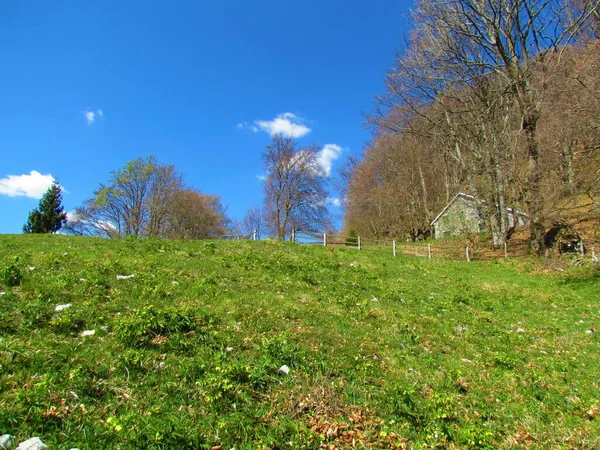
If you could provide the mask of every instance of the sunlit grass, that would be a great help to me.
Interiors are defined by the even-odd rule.
[[[513,448],[586,448],[598,443],[600,404],[600,362],[597,329],[600,315],[600,279],[594,271],[544,273],[536,261],[459,262],[393,257],[387,253],[299,246],[287,243],[138,240],[116,241],[55,236],[1,236],[0,245],[0,329],[0,433],[14,434],[19,441],[37,435],[54,448],[267,448]],[[284,363],[291,369],[288,376],[277,372]],[[57,304],[72,306],[55,313]]]

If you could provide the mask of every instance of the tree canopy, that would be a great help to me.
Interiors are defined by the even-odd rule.
[[[42,197],[37,208],[30,212],[27,221],[23,227],[23,233],[57,233],[67,221],[67,215],[63,209],[62,200],[62,188],[55,180]]]
[[[83,205],[75,210],[75,217],[69,221],[68,228],[71,233],[83,235],[93,235],[105,237],[122,237],[126,236],[147,237],[198,238],[215,237],[225,232],[228,220],[218,197],[204,194],[185,186],[182,175],[178,173],[173,165],[160,164],[153,156],[137,158],[129,162],[121,169],[113,171],[108,184],[100,184],[93,197],[84,201]]]
[[[418,0],[413,15],[415,27],[407,47],[398,57],[386,77],[387,92],[377,99],[377,110],[368,116],[375,135],[361,162],[352,166],[347,192],[346,229],[355,228],[362,234],[397,236],[428,227],[432,218],[458,191],[469,192],[477,198],[496,245],[504,243],[509,230],[507,211],[516,208],[527,211],[530,219],[531,245],[538,253],[542,251],[549,207],[559,195],[586,191],[595,178],[588,168],[591,161],[598,161],[598,128],[593,125],[598,113],[598,76],[587,60],[598,62],[598,43],[587,40],[596,25],[599,1],[475,0]]]

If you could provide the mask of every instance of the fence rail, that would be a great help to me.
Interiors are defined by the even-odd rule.
[[[491,248],[480,244],[459,244],[453,245],[446,243],[427,242],[420,243],[408,242],[400,242],[390,239],[361,238],[360,236],[345,236],[327,233],[319,233],[310,231],[293,230],[291,240],[302,245],[317,245],[329,247],[341,247],[363,251],[373,251],[388,252],[394,256],[403,255],[427,258],[431,260],[436,258],[445,259],[486,260],[498,258],[514,258],[528,256],[528,249],[520,245],[506,245],[500,249]]]
[[[257,240],[257,230],[255,229],[250,233],[244,234],[239,234],[223,235],[219,238],[222,240]]]

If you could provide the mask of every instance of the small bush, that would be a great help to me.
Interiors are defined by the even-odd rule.
[[[349,232],[347,239],[346,237],[345,245],[348,246],[356,247],[358,244],[358,238],[356,230],[352,228]]]
[[[212,314],[198,312],[191,308],[184,308],[168,307],[160,310],[151,305],[133,311],[128,315],[116,319],[114,330],[117,337],[126,345],[132,347],[144,347],[178,333],[196,332],[203,333],[218,322]]]
[[[85,317],[82,313],[67,309],[52,317],[50,321],[50,326],[54,332],[68,335],[77,333],[81,331],[85,328],[86,322]]]
[[[23,274],[21,270],[15,263],[3,266],[0,270],[0,280],[4,286],[8,287],[12,287],[17,286],[21,284],[23,279]]]
[[[279,335],[268,339],[263,342],[263,348],[267,356],[273,360],[277,364],[285,364],[291,367],[298,367],[304,359],[304,355],[301,349],[300,349],[294,344],[288,341],[287,336],[283,335]]]

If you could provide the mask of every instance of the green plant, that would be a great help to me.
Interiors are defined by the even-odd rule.
[[[0,279],[3,285],[8,287],[12,287],[17,286],[21,284],[23,279],[23,273],[19,266],[15,263],[10,264],[2,266],[0,270]]]
[[[353,228],[351,228],[346,239],[345,244],[346,246],[350,246],[355,247],[358,245],[358,238],[357,231]]]
[[[129,314],[115,319],[114,330],[117,338],[130,347],[142,347],[154,344],[158,345],[172,335],[196,332],[205,334],[218,322],[215,316],[208,313],[202,313],[188,307],[167,307],[163,309],[159,309],[153,306],[147,306],[134,310]]]

